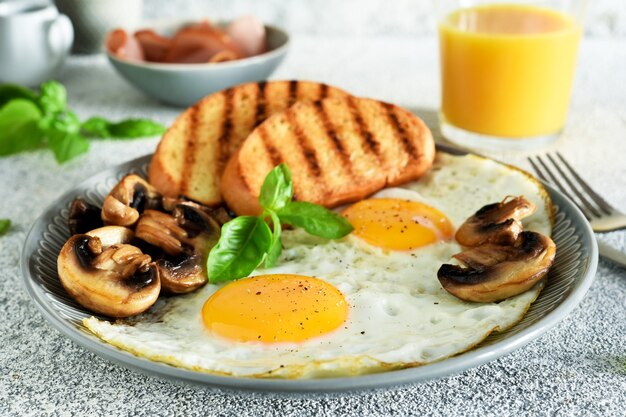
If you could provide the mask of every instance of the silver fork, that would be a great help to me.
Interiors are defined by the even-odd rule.
[[[561,155],[557,151],[556,158],[549,154],[545,154],[545,159],[551,163],[553,170],[549,168],[548,163],[540,156],[527,158],[537,174],[541,179],[554,185],[574,202],[589,221],[594,231],[599,232],[607,232],[626,228],[626,216],[608,203],[590,187]],[[626,268],[626,255],[596,238],[600,255],[613,261],[619,265]],[[556,162],[558,157],[560,163]]]
[[[528,159],[533,168],[541,179],[554,185],[574,202],[589,221],[594,231],[599,232],[607,232],[626,228],[626,216],[608,203],[589,186],[563,157],[560,153],[556,152],[556,157],[546,153],[545,158],[536,155],[535,160],[530,156]],[[554,167],[551,170],[546,160]]]

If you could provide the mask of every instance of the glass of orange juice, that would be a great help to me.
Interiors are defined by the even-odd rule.
[[[492,1],[452,0],[436,1],[439,17],[439,35],[442,89],[442,100],[440,117],[442,134],[450,141],[466,147],[494,150],[526,150],[544,146],[556,140],[565,124],[581,32],[583,12],[586,4],[584,0],[533,0],[498,3]]]

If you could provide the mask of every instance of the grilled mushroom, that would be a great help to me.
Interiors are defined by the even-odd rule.
[[[221,226],[234,218],[235,214],[229,211],[223,206],[213,207],[209,207],[198,204],[186,199],[183,197],[175,198],[164,196],[162,200],[163,210],[172,213],[179,204],[186,204],[195,207],[205,213],[217,222]]]
[[[75,198],[69,206],[68,225],[71,234],[86,233],[86,232],[103,226],[103,222],[101,218],[101,209],[95,205],[91,204],[80,198]]]
[[[521,293],[529,289],[538,282],[546,275],[554,260],[556,249],[554,242],[548,237],[539,233],[527,231],[520,233],[514,245],[504,246],[487,243],[460,253],[453,257],[466,266],[466,268],[457,265],[443,264],[438,271],[438,278],[443,287],[452,294],[466,301],[483,302],[493,302],[502,300]]]
[[[510,245],[515,242],[522,229],[521,219],[534,213],[536,209],[535,205],[522,196],[516,197],[508,196],[502,202],[486,205],[465,221],[458,230],[455,236],[458,243],[464,246],[477,246],[488,242],[503,245]]]
[[[210,249],[219,240],[220,226],[208,213],[206,208],[191,202],[180,202],[175,205],[172,215],[154,210],[146,210],[140,218],[136,230],[136,237],[145,241],[161,250],[166,254],[156,262],[163,289],[168,292],[177,294],[190,292],[207,283],[206,258]]]
[[[127,317],[141,313],[154,304],[160,292],[160,283],[157,269],[149,255],[144,254],[136,247],[128,244],[134,235],[130,229],[114,226],[109,226],[94,230],[86,234],[75,234],[63,246],[58,259],[58,273],[63,287],[78,303],[92,312],[118,318]]]
[[[129,174],[122,179],[111,191],[104,201],[102,209],[102,219],[106,225],[115,225],[131,227],[137,222],[141,213],[147,209],[160,209],[162,206],[162,197],[155,188],[140,177],[133,174]]]

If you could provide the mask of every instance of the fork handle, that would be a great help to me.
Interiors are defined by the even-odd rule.
[[[601,256],[610,260],[622,267],[626,269],[626,254],[599,240],[597,240],[598,247],[600,256]]]

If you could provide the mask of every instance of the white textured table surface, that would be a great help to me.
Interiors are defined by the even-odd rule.
[[[298,398],[264,394],[241,394],[214,392],[198,387],[180,386],[118,367],[74,344],[47,324],[25,292],[18,264],[21,247],[30,226],[48,204],[86,178],[119,163],[153,151],[158,140],[152,139],[129,142],[95,141],[89,154],[64,166],[57,166],[50,154],[43,151],[0,159],[0,217],[12,218],[14,226],[0,241],[0,415],[102,415],[113,416],[136,415],[320,415],[441,415],[445,416],[560,415],[626,416],[626,271],[601,259],[596,280],[580,306],[556,328],[511,355],[455,376],[418,385],[347,395]],[[439,100],[438,66],[435,39],[415,40],[400,38],[352,39],[346,38],[295,38],[290,56],[274,77],[323,80],[356,93],[405,105],[419,114],[435,129],[435,113]],[[626,81],[623,76],[626,65],[625,41],[589,40],[583,42],[569,122],[558,147],[607,200],[626,211]],[[113,119],[143,115],[169,124],[180,111],[149,100],[120,79],[102,57],[72,58],[60,78],[69,89],[70,105],[83,117],[99,114]],[[626,231],[600,236],[622,251],[626,250]],[[498,155],[502,158],[525,165],[521,155]]]

